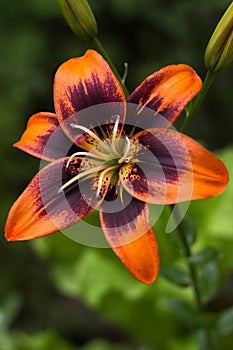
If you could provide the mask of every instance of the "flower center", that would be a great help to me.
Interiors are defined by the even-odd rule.
[[[78,172],[79,173],[60,187],[59,193],[75,182],[80,180],[84,180],[91,176],[93,177],[98,176],[97,197],[100,193],[106,176],[110,176],[113,180],[114,184],[119,182],[118,179],[118,170],[122,165],[131,161],[133,157],[130,140],[128,136],[121,137],[121,134],[119,126],[120,116],[116,116],[116,120],[109,138],[106,137],[106,133],[100,128],[103,135],[103,140],[93,131],[81,125],[71,124],[71,127],[84,131],[87,136],[93,140],[95,144],[90,151],[83,151],[77,152],[71,155],[66,165],[66,169],[68,169],[72,161],[77,157],[82,159]]]

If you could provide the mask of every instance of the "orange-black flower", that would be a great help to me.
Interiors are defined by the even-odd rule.
[[[99,207],[100,221],[105,237],[112,248],[133,276],[144,283],[152,283],[158,275],[159,261],[157,242],[149,220],[148,203],[167,204],[216,196],[224,190],[228,181],[228,173],[223,163],[210,152],[189,137],[170,128],[188,102],[197,94],[201,87],[201,80],[192,68],[183,64],[169,66],[151,75],[126,99],[120,84],[105,61],[97,52],[90,50],[82,57],[71,59],[60,66],[56,74],[54,84],[54,101],[56,114],[43,112],[34,115],[30,118],[25,132],[15,146],[28,153],[51,162],[37,174],[11,208],[6,225],[6,237],[9,241],[31,239],[47,235],[63,229],[85,218]]]

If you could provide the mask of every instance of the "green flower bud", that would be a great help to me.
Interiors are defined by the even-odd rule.
[[[233,59],[233,1],[224,14],[211,37],[207,46],[205,54],[205,64],[208,70],[216,72],[220,71],[231,63]]]
[[[85,40],[92,39],[97,36],[97,26],[95,18],[91,9],[87,1],[85,0],[57,0],[61,9],[62,13],[71,29],[78,37]]]

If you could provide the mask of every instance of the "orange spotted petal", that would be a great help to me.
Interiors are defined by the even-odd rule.
[[[14,146],[32,155],[48,161],[51,161],[66,156],[67,151],[70,147],[70,142],[60,127],[58,120],[55,114],[47,112],[41,112],[34,115],[29,119],[26,130],[23,134],[20,140],[14,144]]]
[[[159,267],[159,262],[158,247],[154,232],[149,223],[149,210],[146,204],[132,197],[125,193],[122,201],[119,197],[112,202],[103,201],[100,210],[100,215],[101,225],[106,238],[113,250],[133,276],[140,281],[146,284],[152,284],[158,275]]]
[[[83,57],[71,59],[61,65],[56,73],[54,83],[54,100],[55,108],[60,124],[71,139],[77,141],[77,130],[70,125],[81,125],[90,128],[100,125],[116,123],[116,115],[120,117],[119,122],[122,123],[125,117],[125,107],[126,101],[122,87],[112,72],[109,66],[103,58],[96,51],[88,50]],[[103,106],[100,104],[108,104]]]
[[[12,207],[9,213],[5,229],[6,239],[10,241],[31,239],[47,235],[66,228],[85,218],[99,205],[102,200],[100,196],[96,197],[96,187],[95,178],[89,178],[80,182],[76,182],[71,185],[62,191],[60,190],[62,185],[71,179],[72,177],[66,168],[67,159],[61,159],[51,163],[40,171],[34,178]],[[72,165],[71,171],[75,173],[75,165]],[[76,164],[77,168],[79,164]]]
[[[130,194],[138,199],[149,203],[160,204],[171,204],[196,199],[202,199],[216,196],[223,192],[228,182],[228,173],[224,164],[212,153],[186,135],[167,129],[153,129],[140,132],[131,139],[131,142],[136,141],[140,146],[136,155],[137,161],[133,163],[129,163],[123,166],[120,171],[120,180],[122,185]]]
[[[170,65],[156,72],[145,79],[128,98],[128,102],[134,103],[139,105],[142,107],[138,109],[139,113],[143,110],[143,106],[149,108],[155,111],[155,115],[159,113],[169,121],[169,124],[174,122],[180,114],[187,103],[200,91],[202,84],[201,80],[194,70],[190,66],[183,64],[177,65]]]

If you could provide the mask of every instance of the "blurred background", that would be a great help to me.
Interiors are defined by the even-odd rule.
[[[0,350],[74,350],[78,349],[89,350],[133,349],[140,350],[193,350],[197,348],[191,325],[192,313],[189,303],[193,295],[188,287],[176,286],[162,276],[151,286],[144,286],[132,278],[110,249],[98,249],[82,246],[70,240],[60,233],[30,242],[7,243],[4,238],[4,224],[10,207],[38,170],[40,161],[12,147],[24,131],[28,118],[37,111],[53,111],[53,76],[60,64],[71,57],[83,55],[86,49],[91,47],[90,42],[77,39],[69,29],[62,16],[55,0],[1,0],[0,5],[0,156],[1,161],[0,184],[0,226],[1,230],[0,251]],[[124,61],[129,63],[127,86],[131,92],[146,76],[163,66],[174,63],[186,63],[192,66],[203,79],[205,72],[203,60],[205,48],[214,29],[230,1],[206,0],[189,1],[185,0],[119,0],[115,1],[101,0],[89,0],[95,14],[99,29],[99,38],[122,74]],[[233,186],[231,181],[227,190],[221,197],[191,204],[188,215],[195,225],[198,239],[193,248],[195,252],[203,245],[209,245],[222,251],[217,264],[208,263],[202,271],[204,297],[211,321],[220,333],[221,350],[230,349],[233,342],[232,325],[227,322],[227,308],[233,315],[233,219],[232,215],[233,199]],[[233,65],[217,76],[213,86],[192,127],[189,134],[215,152],[227,164],[230,174],[233,174],[233,120],[232,94],[233,86]],[[180,261],[180,254],[172,235],[164,234],[167,216],[166,209],[155,227],[160,245],[161,265],[162,271]],[[201,338],[197,326],[196,336]],[[221,322],[215,321],[220,314]]]

